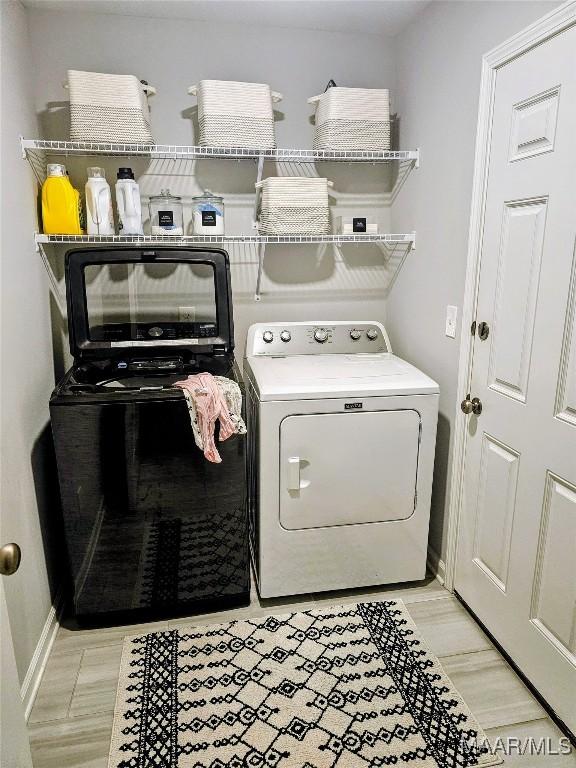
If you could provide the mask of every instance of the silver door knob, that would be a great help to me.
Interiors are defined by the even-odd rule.
[[[478,416],[482,413],[482,403],[478,397],[470,398],[470,395],[466,395],[468,396],[461,402],[461,410],[467,415],[472,413]]]
[[[19,568],[21,560],[21,551],[19,546],[15,543],[9,543],[0,548],[0,574],[8,576],[14,574]]]

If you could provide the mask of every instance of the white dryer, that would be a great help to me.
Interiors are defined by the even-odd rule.
[[[439,392],[438,385],[416,368],[392,354],[386,330],[379,322],[339,322],[253,324],[248,334],[244,371],[248,407],[249,511],[252,554],[260,596],[269,597],[423,579],[425,571]]]

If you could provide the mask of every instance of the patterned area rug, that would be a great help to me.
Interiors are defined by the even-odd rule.
[[[386,601],[329,608],[202,627],[182,628],[125,639],[114,722],[109,768],[339,768],[356,768],[409,764],[415,768],[462,768],[473,765],[487,766],[500,762],[487,751],[485,736],[433,654],[425,646],[402,601]]]

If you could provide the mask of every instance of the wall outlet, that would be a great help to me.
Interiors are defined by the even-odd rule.
[[[196,318],[196,310],[195,306],[179,306],[179,318],[180,322],[195,322]]]
[[[454,338],[456,337],[456,329],[458,309],[456,306],[448,305],[446,311],[446,319],[445,334],[447,337]]]

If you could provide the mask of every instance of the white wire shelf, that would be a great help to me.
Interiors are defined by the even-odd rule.
[[[160,145],[78,142],[21,138],[22,153],[25,158],[35,153],[42,152],[50,155],[81,156],[121,156],[125,157],[142,156],[154,159],[201,159],[264,160],[286,162],[314,163],[320,161],[359,163],[375,163],[408,162],[418,168],[419,162],[419,150],[361,151],[343,151],[281,148],[269,149],[226,147],[214,147],[178,145]]]
[[[134,244],[139,245],[171,245],[186,246],[202,244],[246,243],[259,244],[314,244],[327,243],[331,244],[352,243],[362,243],[409,244],[415,247],[415,232],[405,234],[354,234],[304,235],[197,235],[183,236],[119,235],[104,236],[92,235],[57,235],[36,234],[35,238],[36,244],[47,244],[116,245]]]
[[[336,247],[348,244],[357,245],[374,244],[389,256],[394,255],[399,248],[404,258],[411,249],[415,248],[416,233],[409,233],[302,235],[286,235],[282,236],[262,235],[196,235],[184,236],[118,235],[108,236],[86,235],[57,235],[35,234],[35,245],[40,254],[49,278],[51,291],[62,315],[66,315],[66,303],[61,280],[55,274],[53,263],[54,256],[63,253],[61,246],[98,246],[119,247],[132,245],[153,247],[167,245],[179,247],[209,245],[253,245],[258,251],[258,262],[256,284],[254,299],[260,301],[264,258],[267,245],[284,244],[330,244]],[[63,263],[57,257],[56,262]]]

